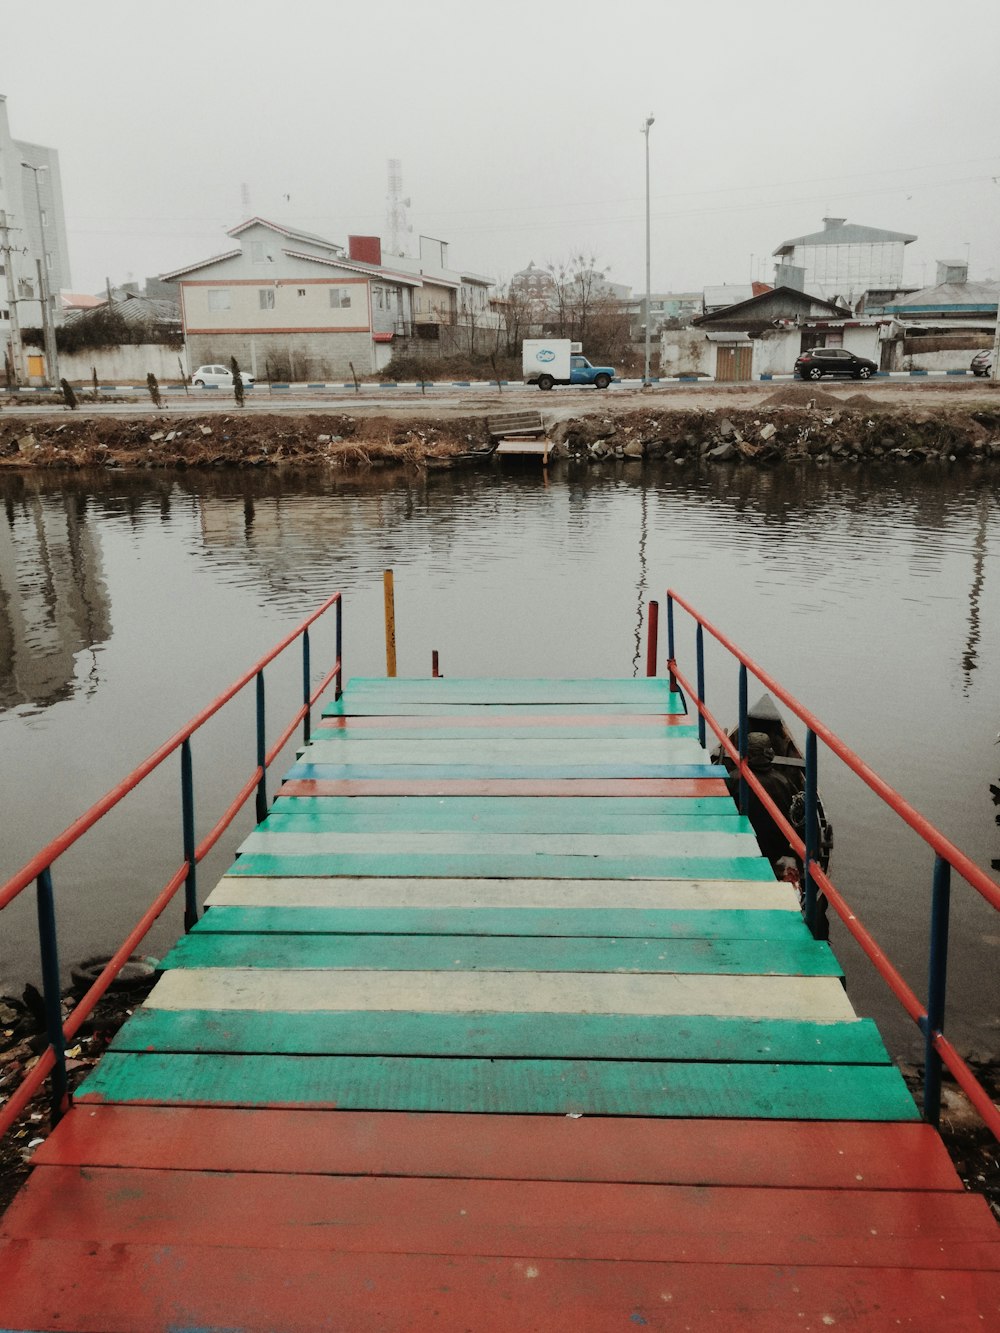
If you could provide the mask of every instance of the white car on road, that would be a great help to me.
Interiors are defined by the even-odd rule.
[[[192,384],[199,387],[210,386],[216,386],[222,388],[232,388],[234,380],[231,370],[224,366],[216,364],[200,366],[191,377]],[[240,370],[240,377],[244,386],[253,386],[255,381],[253,376]]]

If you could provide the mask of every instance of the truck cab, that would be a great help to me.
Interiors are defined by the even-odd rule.
[[[570,384],[593,385],[598,388],[606,388],[615,377],[615,369],[608,367],[594,367],[583,354],[572,354],[570,361]]]

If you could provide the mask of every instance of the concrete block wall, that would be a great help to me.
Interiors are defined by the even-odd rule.
[[[370,375],[374,368],[373,345],[370,333],[327,333],[265,334],[193,334],[188,337],[187,360],[192,371],[200,365],[216,363],[228,366],[231,358],[235,355],[241,369],[255,376],[257,381],[306,381],[351,380],[350,363],[359,377]]]

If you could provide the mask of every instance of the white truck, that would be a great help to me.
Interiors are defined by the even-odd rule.
[[[582,344],[566,339],[531,339],[522,343],[522,372],[526,384],[537,384],[540,389],[549,390],[556,384],[591,385],[599,389],[606,389],[616,377],[613,367],[593,366],[582,354]]]

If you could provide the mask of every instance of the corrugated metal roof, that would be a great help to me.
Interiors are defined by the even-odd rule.
[[[388,279],[414,287],[419,287],[423,285],[419,279],[387,269],[359,263],[337,257],[326,257],[285,249],[281,252],[291,258],[361,273],[375,278]]]
[[[946,283],[924,288],[887,303],[885,309],[892,312],[904,312],[916,309],[924,310],[937,308],[964,309],[980,309],[984,307],[996,307],[1000,298],[1000,283],[980,281],[961,283]]]
[[[241,255],[243,250],[238,248],[167,273],[162,273],[158,275],[161,281],[172,281],[186,274]]]
[[[800,245],[825,245],[866,244],[900,242],[907,244],[915,241],[917,236],[856,224],[845,224],[786,240],[773,253],[774,257],[788,252]]]
[[[260,225],[276,232],[290,239],[318,245],[339,253],[344,253],[344,247],[316,234],[307,232],[300,229],[286,226],[256,216],[229,230],[226,234],[236,237],[251,226]]]

